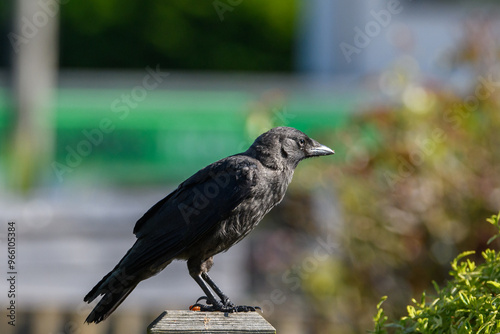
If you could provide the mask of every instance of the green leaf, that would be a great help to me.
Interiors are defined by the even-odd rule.
[[[500,283],[495,281],[487,281],[486,283],[498,289],[500,289]]]
[[[487,244],[488,245],[495,240],[500,236],[498,233],[497,235],[495,235],[488,239]]]

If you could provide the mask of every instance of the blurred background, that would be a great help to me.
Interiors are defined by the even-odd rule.
[[[202,294],[183,263],[174,263],[157,276],[140,284],[110,319],[97,326],[82,325],[91,308],[82,301],[84,295],[112,268],[134,242],[133,224],[145,211],[198,169],[216,160],[247,149],[256,136],[274,126],[287,125],[297,128],[336,150],[336,156],[302,162],[283,202],[266,217],[257,230],[227,253],[216,256],[212,276],[236,303],[260,305],[279,333],[364,333],[371,328],[376,304],[384,294],[390,297],[384,305],[389,316],[402,316],[410,299],[425,290],[432,294],[432,279],[441,285],[447,279],[450,260],[463,250],[482,250],[493,232],[484,219],[500,210],[500,8],[496,1],[328,1],[232,1],[92,0],[81,2],[66,0],[3,0],[0,4],[0,196],[2,254],[1,306],[3,315],[7,304],[7,222],[17,223],[17,264],[16,327],[8,326],[5,315],[0,323],[1,333],[139,333],[165,309],[186,309]]]

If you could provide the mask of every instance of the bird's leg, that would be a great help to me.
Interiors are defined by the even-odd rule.
[[[260,306],[245,306],[243,305],[239,306],[235,306],[208,275],[206,272],[201,274],[201,278],[208,283],[208,284],[213,290],[221,299],[222,303],[224,307],[221,311],[230,312],[243,312],[256,311],[257,309],[261,310]]]
[[[201,277],[220,298],[222,303],[225,307],[234,307],[234,305],[230,300],[215,283],[206,272],[201,273]]]
[[[201,297],[197,300],[195,304],[190,307],[191,310],[194,307],[199,307],[202,311],[207,310],[207,311],[211,310],[215,311],[223,309],[223,305],[216,297],[202,277],[202,273],[210,269],[213,263],[213,258],[204,259],[199,257],[193,257],[188,260],[188,266],[189,272],[191,276],[196,282],[204,292],[206,296]],[[202,300],[206,300],[206,305],[198,303]]]
[[[202,279],[201,275],[195,275],[197,276],[193,276],[193,278],[204,292],[206,295],[206,297],[202,297],[197,300],[194,306],[198,306],[203,311],[222,311],[223,309],[223,304],[216,299],[216,297],[207,285],[205,281]],[[198,302],[203,299],[207,299],[207,304],[211,305],[211,306],[199,304]]]
[[[202,261],[198,258],[193,258],[188,260],[188,266],[190,274],[207,296],[200,297],[190,309],[198,307],[200,311],[211,311],[234,312],[243,312],[254,311],[261,308],[259,307],[245,306],[235,306],[208,275],[207,273],[213,264],[213,258],[211,257]],[[206,305],[198,303],[202,300],[206,300]],[[221,300],[219,301],[213,292],[219,296]]]

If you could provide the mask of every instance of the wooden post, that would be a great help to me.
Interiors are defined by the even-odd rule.
[[[225,313],[221,312],[205,312],[181,310],[174,310],[170,311],[165,311],[154,321],[148,326],[148,334],[168,334],[172,333],[181,334],[219,334],[223,333],[232,334],[240,333],[255,334],[275,334],[277,330],[264,319],[260,313],[256,312]]]

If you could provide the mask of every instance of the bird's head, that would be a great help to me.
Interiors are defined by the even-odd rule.
[[[289,167],[295,168],[300,161],[307,158],[334,154],[335,152],[331,149],[310,138],[302,132],[294,128],[288,127],[276,127],[259,136],[252,145],[247,152],[257,158],[265,165],[274,169]]]

